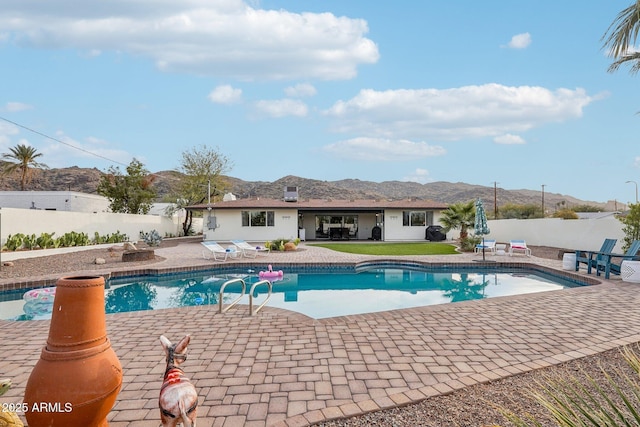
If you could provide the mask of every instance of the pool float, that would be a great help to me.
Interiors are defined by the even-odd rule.
[[[281,279],[283,276],[283,271],[281,270],[275,271],[272,269],[272,265],[268,265],[268,267],[267,271],[260,271],[258,276],[262,279]]]
[[[36,317],[47,316],[52,313],[53,309],[53,299],[49,302],[44,302],[36,300],[31,300],[24,303],[23,310],[24,314],[30,317],[34,318]]]
[[[55,287],[46,287],[44,288],[33,289],[28,291],[23,295],[23,299],[27,302],[52,303],[53,303],[55,297],[56,289]]]

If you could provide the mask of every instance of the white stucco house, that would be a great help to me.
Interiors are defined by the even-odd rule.
[[[0,207],[7,208],[76,212],[96,213],[109,211],[109,202],[107,198],[96,194],[90,194],[72,191],[0,191]]]
[[[308,240],[348,239],[359,240],[410,241],[425,240],[427,226],[439,225],[439,218],[448,205],[430,200],[407,199],[401,200],[376,200],[298,199],[294,197],[288,200],[285,194],[285,199],[268,199],[262,198],[240,199],[194,205],[186,209],[196,211],[204,211],[204,240],[230,241],[236,238],[254,242],[268,241],[280,238]]]

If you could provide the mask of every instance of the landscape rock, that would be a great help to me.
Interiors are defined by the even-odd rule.
[[[122,262],[146,261],[155,259],[155,255],[154,250],[150,249],[145,249],[141,250],[128,250],[123,253],[122,258]]]
[[[125,251],[134,251],[137,249],[134,243],[130,242],[125,242],[123,245]]]
[[[106,260],[103,258],[98,257],[94,259],[94,264],[99,265],[101,265],[106,264]]]

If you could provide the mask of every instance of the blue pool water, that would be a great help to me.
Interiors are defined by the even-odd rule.
[[[314,318],[322,318],[471,300],[560,289],[582,285],[562,277],[523,269],[457,268],[438,269],[398,265],[383,265],[364,268],[302,268],[285,270],[282,280],[273,281],[273,293],[267,305],[299,312]],[[241,278],[247,282],[247,291],[258,279],[257,270],[234,270],[226,268],[217,271],[122,278],[109,281],[105,289],[106,311],[112,313],[199,305],[218,304],[220,285],[233,278]],[[11,320],[48,319],[51,315],[52,303],[26,304],[22,297],[26,289],[0,292],[0,319]],[[229,303],[239,295],[240,285],[225,288],[224,304]],[[260,304],[266,295],[266,286],[256,288],[254,305]],[[247,295],[240,304],[249,304]],[[246,307],[235,307],[231,310],[246,310]]]

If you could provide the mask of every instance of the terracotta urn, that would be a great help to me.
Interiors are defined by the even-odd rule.
[[[106,322],[104,292],[105,278],[98,276],[64,277],[58,280],[49,333],[46,345],[27,382],[24,401],[26,409],[25,416],[30,427],[78,426],[89,427],[108,426],[106,418],[114,404],[122,384],[122,368],[106,334]]]

